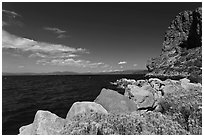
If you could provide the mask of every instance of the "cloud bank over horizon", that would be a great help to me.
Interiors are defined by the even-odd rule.
[[[82,67],[86,67],[95,68],[100,66],[101,67],[107,67],[108,65],[102,62],[92,62],[88,60],[80,59],[73,59],[81,56],[81,54],[88,54],[89,52],[85,49],[79,48],[75,48],[59,44],[55,44],[43,42],[40,42],[26,38],[19,37],[11,34],[4,30],[2,30],[2,45],[3,51],[12,50],[18,54],[23,55],[21,54],[27,53],[28,58],[36,58],[36,64],[51,65],[55,65],[64,66],[68,65],[69,66]]]

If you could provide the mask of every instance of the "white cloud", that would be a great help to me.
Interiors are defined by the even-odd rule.
[[[73,58],[80,56],[74,53],[58,53],[50,54],[35,52],[37,53],[34,53],[28,56],[31,58],[37,58],[35,57],[44,58],[49,58],[51,59],[60,58],[62,59]]]
[[[80,52],[84,52],[87,50],[80,48],[74,48],[59,44],[55,44],[43,42],[40,42],[32,40],[31,39],[18,37],[7,32],[3,30],[2,31],[2,46],[3,48],[14,49],[18,49],[24,51],[40,52],[49,53],[73,53]]]
[[[21,15],[13,11],[6,10],[2,10],[2,13],[6,15],[14,18],[18,16],[21,17]]]
[[[108,66],[110,65],[106,64],[100,67],[105,68],[110,67]]]
[[[42,29],[46,30],[51,31],[55,33],[60,34],[67,32],[58,28],[49,27],[45,27]]]
[[[49,27],[45,27],[42,29],[50,31],[56,34],[58,34],[57,38],[66,38],[67,36],[63,33],[67,33],[66,32],[65,30],[62,30],[58,28]]]
[[[57,36],[57,38],[66,38],[67,36],[63,34],[59,34],[61,35]]]
[[[119,65],[126,64],[128,62],[124,61],[122,61],[118,63]]]
[[[19,20],[22,16],[19,14],[13,11],[6,10],[2,9],[2,25],[3,27],[7,25],[16,25],[22,27],[23,26],[23,22],[22,22]]]
[[[37,64],[50,65],[64,66],[68,66],[83,67],[92,68],[96,68],[103,65],[107,65],[101,62],[95,63],[90,62],[92,61],[77,59],[70,58],[66,59],[62,59],[58,58],[54,59],[50,59],[46,58],[47,59],[41,59],[37,61]]]
[[[40,53],[36,52],[38,53],[34,53],[28,56],[31,58],[39,57],[44,58],[49,57],[47,55]]]
[[[96,68],[100,67],[101,68],[110,66],[102,62],[92,62],[88,60],[80,59],[79,60],[80,55],[79,54],[83,53],[87,54],[89,53],[86,49],[80,48],[76,48],[65,46],[66,45],[48,43],[44,42],[40,42],[26,38],[19,37],[11,34],[4,30],[2,30],[2,45],[3,51],[12,51],[12,54],[16,53],[21,54],[27,53],[25,54],[30,58],[36,58],[36,64],[49,65],[70,66],[83,67]]]
[[[113,72],[124,71],[122,70],[116,69],[112,71],[115,71]]]

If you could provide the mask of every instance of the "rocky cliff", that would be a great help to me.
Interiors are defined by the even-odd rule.
[[[147,65],[148,71],[151,72],[147,75],[152,76],[166,76],[170,77],[173,76],[177,76],[188,77],[188,78],[197,82],[201,82],[202,70],[201,71],[202,63],[202,8],[199,8],[194,11],[186,11],[179,13],[171,23],[167,30],[165,34],[164,42],[163,43],[161,55],[158,57],[148,60]]]

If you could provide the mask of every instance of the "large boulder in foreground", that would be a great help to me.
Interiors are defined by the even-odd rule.
[[[60,134],[60,133],[63,129],[65,124],[65,120],[52,113],[48,111],[44,111],[40,110],[36,113],[33,123],[26,126],[24,126],[19,129],[20,135],[53,135]]]
[[[171,23],[167,30],[165,34],[165,38],[163,44],[161,55],[159,57],[148,60],[147,65],[146,65],[150,73],[147,75],[152,76],[165,76],[170,77],[177,76],[188,77],[193,81],[201,83],[202,79],[202,24],[202,8],[199,8],[194,11],[186,11],[179,13]]]
[[[66,119],[69,120],[71,119],[76,115],[83,113],[97,112],[98,113],[108,114],[107,110],[102,107],[101,105],[94,102],[75,102],[70,109],[67,115]]]
[[[120,94],[116,91],[103,88],[100,94],[99,95],[94,101],[95,102],[102,105],[108,112],[115,113],[125,113],[132,112],[137,110],[136,103],[135,105],[134,101],[130,100],[129,98],[124,96]]]

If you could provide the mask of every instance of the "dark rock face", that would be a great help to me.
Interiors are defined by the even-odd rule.
[[[202,73],[201,66],[202,68],[202,8],[199,8],[194,11],[185,11],[176,16],[175,20],[172,21],[171,24],[165,34],[165,39],[163,44],[162,51],[161,55],[159,57],[148,60],[147,65],[146,65],[150,73],[147,75],[162,76],[179,76],[188,77],[191,79],[201,79]],[[202,82],[200,81],[195,81],[198,82]]]

